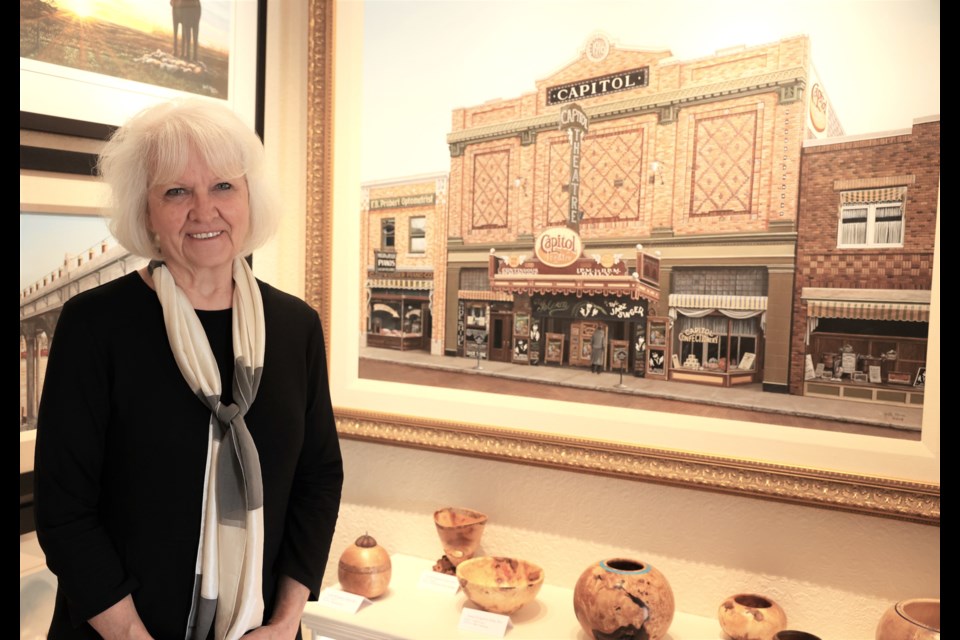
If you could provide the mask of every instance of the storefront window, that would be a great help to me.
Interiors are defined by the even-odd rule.
[[[728,362],[730,369],[738,368],[744,370],[756,369],[755,357],[758,352],[758,345],[757,336],[759,332],[758,319],[754,317],[745,319],[730,319],[730,333]]]
[[[927,322],[918,322],[823,318],[818,321],[817,329],[810,335],[809,353],[814,373],[811,377],[864,384],[886,384],[915,385],[925,365],[927,346]]]
[[[680,366],[687,369],[726,372],[734,369],[747,370],[755,370],[759,330],[757,318],[735,319],[729,318],[721,314],[698,317],[680,316],[677,320],[675,331],[675,342]]]
[[[421,309],[417,307],[406,309],[404,316],[404,333],[407,335],[422,335],[422,318]]]
[[[679,345],[678,353],[681,367],[691,369],[717,369],[720,365],[720,358],[726,356],[721,351],[721,343],[725,341],[727,330],[727,322],[725,317],[710,316],[699,318],[690,318],[685,316],[678,319],[677,326],[675,331]]]
[[[400,322],[400,302],[381,302],[373,304],[371,319],[371,332],[376,334],[391,335],[399,335],[401,327]]]
[[[370,332],[375,334],[397,336],[413,336],[422,335],[423,323],[421,303],[417,301],[392,300],[375,302],[372,306]]]

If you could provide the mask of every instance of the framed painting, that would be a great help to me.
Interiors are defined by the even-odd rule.
[[[188,95],[226,101],[250,126],[263,129],[258,114],[258,93],[263,81],[262,51],[265,33],[260,22],[266,0],[213,1],[162,3],[107,3],[73,1],[25,0],[20,9],[20,111],[116,126],[150,104]]]
[[[936,524],[940,518],[939,457],[939,383],[927,384],[921,441],[909,441],[644,410],[582,404],[370,380],[358,377],[361,265],[358,247],[360,195],[361,85],[356,79],[363,75],[364,3],[312,0],[308,65],[308,200],[305,278],[307,299],[319,309],[329,338],[331,366],[340,372],[331,378],[338,426],[343,437],[628,478]],[[926,359],[931,381],[939,381],[939,236],[938,232],[930,317],[930,347]],[[582,427],[591,424],[589,436]]]

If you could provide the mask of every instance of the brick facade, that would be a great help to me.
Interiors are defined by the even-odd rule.
[[[824,144],[809,144],[803,149],[799,204],[799,212],[790,373],[791,393],[802,393],[804,375],[805,335],[808,305],[800,298],[804,287],[859,289],[902,289],[927,290],[931,289],[940,174],[940,122],[938,118],[917,121],[910,132]],[[838,228],[840,217],[841,192],[892,186],[905,186],[903,247],[866,248],[838,248]]]
[[[382,249],[382,226],[385,219],[393,220],[395,232],[394,247],[396,254],[396,277],[402,279],[405,273],[432,273],[433,286],[442,286],[445,274],[444,267],[446,244],[447,174],[433,174],[429,175],[367,183],[362,188],[361,253],[360,270],[364,291],[368,290],[374,268],[374,251]],[[411,251],[411,218],[425,218],[425,248],[423,252]],[[399,200],[394,207],[391,202],[386,202],[386,206],[371,208],[370,203],[378,200],[382,202],[414,196],[422,196],[431,193],[434,197],[434,203],[407,207]],[[361,304],[361,334],[366,330],[369,314],[368,301],[362,295]],[[442,322],[443,314],[442,305],[436,305],[432,310],[434,322]]]
[[[560,104],[547,104],[550,89],[646,68],[646,84],[576,100],[591,120],[582,147],[580,192],[582,215],[579,232],[585,243],[628,255],[637,243],[663,252],[665,277],[675,265],[762,267],[789,275],[792,264],[801,150],[809,112],[808,91],[813,83],[809,40],[803,35],[756,47],[730,50],[695,60],[677,61],[669,51],[643,51],[609,45],[606,55],[592,55],[590,42],[579,57],[550,76],[536,81],[533,93],[454,110],[448,141],[451,153],[448,218],[447,277],[485,264],[488,249],[530,255],[534,236],[547,227],[564,223],[568,206],[569,144],[566,133],[557,129]],[[786,389],[789,355],[789,314],[773,314],[776,322],[767,330],[779,352],[770,356],[763,380]],[[455,349],[454,322],[434,323],[435,337],[449,354]],[[437,283],[436,298],[445,298],[447,311],[456,308],[457,289]],[[772,300],[789,299],[793,289],[770,293]]]

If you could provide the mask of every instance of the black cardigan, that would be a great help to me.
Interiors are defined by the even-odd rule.
[[[59,588],[50,637],[97,637],[85,621],[132,593],[139,614],[155,638],[183,638],[190,605],[198,545],[209,411],[191,392],[178,369],[168,343],[158,298],[135,272],[70,300],[64,307],[53,338],[39,414],[36,454],[36,507],[38,536],[50,569],[58,576]],[[264,576],[265,622],[270,617],[279,576],[288,575],[310,588],[314,599],[319,589],[337,517],[342,481],[342,465],[329,394],[322,331],[317,314],[301,301],[260,282],[266,323],[266,353],[260,389],[245,419],[259,450],[264,486]],[[199,313],[228,390],[233,369],[229,311]]]

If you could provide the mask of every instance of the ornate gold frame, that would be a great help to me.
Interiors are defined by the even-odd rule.
[[[891,479],[739,459],[472,424],[343,408],[335,409],[341,437],[570,470],[736,494],[939,525],[940,517],[940,488],[938,484]],[[308,67],[307,198],[305,297],[320,312],[326,336],[331,336],[331,276],[333,212],[332,204],[333,92],[335,83],[333,61],[335,39],[334,20],[335,0],[310,0]]]

